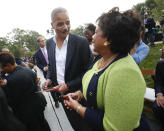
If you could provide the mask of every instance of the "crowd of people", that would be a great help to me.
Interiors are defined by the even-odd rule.
[[[67,9],[60,7],[53,9],[51,15],[51,26],[56,32],[54,36],[46,41],[44,37],[38,37],[36,41],[39,48],[36,52],[33,57],[37,66],[43,73],[44,77],[46,80],[43,84],[43,88],[53,88],[51,94],[55,103],[55,107],[59,109],[59,101],[61,102],[68,119],[71,125],[75,131],[151,131],[150,127],[143,113],[144,97],[146,89],[146,84],[142,74],[138,66],[141,62],[149,53],[149,47],[146,42],[150,40],[150,45],[154,48],[154,42],[153,29],[155,26],[155,22],[153,18],[149,18],[146,13],[143,25],[140,17],[135,11],[131,10],[120,12],[118,7],[113,8],[107,12],[98,17],[97,21],[97,29],[95,25],[91,24],[86,25],[84,32],[85,38],[80,36],[74,35],[70,33],[70,21]],[[35,66],[25,60],[23,61],[14,57],[7,48],[3,48],[0,54],[0,70],[1,74],[0,87],[0,106],[0,120],[0,130],[7,131],[49,131],[51,130],[44,116],[44,112],[46,104],[45,96],[41,93],[35,93],[38,91],[37,78],[36,73],[29,68]],[[164,122],[164,80],[163,59],[157,64],[156,71],[155,87],[156,95],[156,100],[153,108],[155,115],[162,122]],[[144,35],[144,41],[142,39]]]

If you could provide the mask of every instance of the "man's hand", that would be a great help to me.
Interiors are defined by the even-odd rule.
[[[47,79],[46,82],[45,81],[42,85],[43,87],[47,87],[52,83],[50,79]]]
[[[163,108],[164,110],[164,96],[160,93],[161,94],[157,95],[156,102],[157,100],[157,104],[158,106]]]
[[[5,78],[4,80],[0,80],[0,86],[6,86],[7,82],[7,80]]]
[[[61,94],[64,94],[67,90],[68,92],[68,88],[66,84],[59,84],[58,86],[54,87],[56,91],[57,91]]]
[[[45,71],[48,71],[48,66],[46,66],[42,69]]]

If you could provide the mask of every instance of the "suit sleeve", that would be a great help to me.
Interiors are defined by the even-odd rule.
[[[82,39],[81,43],[80,44],[80,51],[82,51],[78,54],[80,54],[80,60],[81,64],[80,65],[82,66],[83,70],[81,74],[80,74],[74,79],[73,80],[66,83],[68,87],[70,90],[74,90],[74,91],[81,88],[81,85],[82,77],[87,70],[89,65],[90,65],[93,60],[93,56],[89,47],[89,44],[87,40],[86,39]]]
[[[36,62],[36,64],[42,71],[44,67],[41,63],[38,55],[38,51],[35,56]]]
[[[51,72],[51,67],[52,66],[48,65],[48,69],[46,78],[51,80],[51,76],[50,78]]]
[[[53,67],[50,60],[49,48],[50,44],[50,40],[47,40],[46,43],[47,51],[49,58],[48,56],[48,61],[49,61],[47,74],[46,79],[50,79],[52,82],[51,75],[52,69]]]
[[[162,73],[164,72],[163,67],[162,67],[164,64],[163,65],[161,61],[157,63],[155,77],[155,94],[162,93],[163,93],[164,84],[163,83],[163,77]]]
[[[85,120],[86,120],[88,124],[89,122],[89,124],[92,128],[102,130],[100,131],[104,130],[103,126],[103,122],[104,112],[100,111],[101,110],[95,109],[87,108],[85,112],[84,119]]]

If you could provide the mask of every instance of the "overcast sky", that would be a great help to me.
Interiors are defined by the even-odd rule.
[[[4,37],[7,33],[12,31],[13,28],[20,28],[26,30],[32,30],[36,31],[45,36],[46,36],[46,30],[51,28],[51,20],[50,15],[52,10],[57,7],[63,7],[67,9],[69,13],[71,24],[71,28],[74,29],[80,25],[84,25],[86,23],[95,23],[95,21],[102,13],[107,11],[113,7],[118,6],[122,12],[123,11],[131,8],[138,3],[144,2],[146,0],[2,0],[0,3],[1,7],[0,8],[0,37]]]

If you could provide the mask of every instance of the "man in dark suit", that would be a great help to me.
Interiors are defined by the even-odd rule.
[[[51,24],[56,33],[56,35],[48,40],[47,43],[47,48],[49,59],[49,67],[47,75],[47,80],[44,84],[44,86],[49,86],[47,85],[53,84],[53,86],[57,86],[56,89],[58,93],[63,94],[70,92],[73,92],[81,88],[81,78],[84,72],[87,70],[88,66],[92,60],[93,57],[89,47],[88,40],[83,37],[73,35],[69,33],[70,29],[70,22],[68,14],[65,8],[57,8],[52,11],[51,16],[52,23]],[[71,124],[74,129],[79,131],[82,130],[86,130],[88,131],[90,129],[85,128],[84,120],[82,120],[74,111],[70,111],[63,105],[66,113],[69,120]],[[57,101],[56,94],[54,91],[52,94],[54,101]]]
[[[49,61],[48,63],[48,57],[46,45],[45,40],[43,37],[38,37],[37,39],[37,43],[40,48],[38,49],[34,56],[35,56],[36,64],[38,67],[39,68],[43,71],[43,74],[46,79],[46,77],[48,69],[48,65]]]
[[[162,127],[163,125],[163,130],[161,131],[164,131],[164,60],[162,60],[158,62],[156,67],[155,82],[155,91],[156,101],[154,103],[153,107],[153,111],[156,117],[156,118],[160,120]]]
[[[154,45],[154,41],[155,37],[153,31],[153,27],[154,29],[156,24],[153,18],[148,17],[148,15],[146,12],[144,15],[144,20],[145,30],[146,28],[145,33],[145,39],[144,40],[146,41],[144,41],[147,45],[149,40],[150,44],[151,48],[152,47],[156,46]]]
[[[27,131],[50,131],[49,125],[48,124],[44,117],[44,113],[43,112],[45,108],[46,103],[43,94],[37,93],[35,93],[39,90],[37,88],[36,77],[36,73],[29,69],[25,67],[19,66],[17,66],[13,55],[9,53],[0,53],[0,66],[1,70],[9,74],[7,81],[6,90],[8,103],[9,105],[12,109],[15,116],[27,127]]]
[[[6,97],[2,89],[1,88],[1,81],[0,83],[0,131],[26,131],[26,129],[24,125],[15,117],[9,108],[8,105]]]

